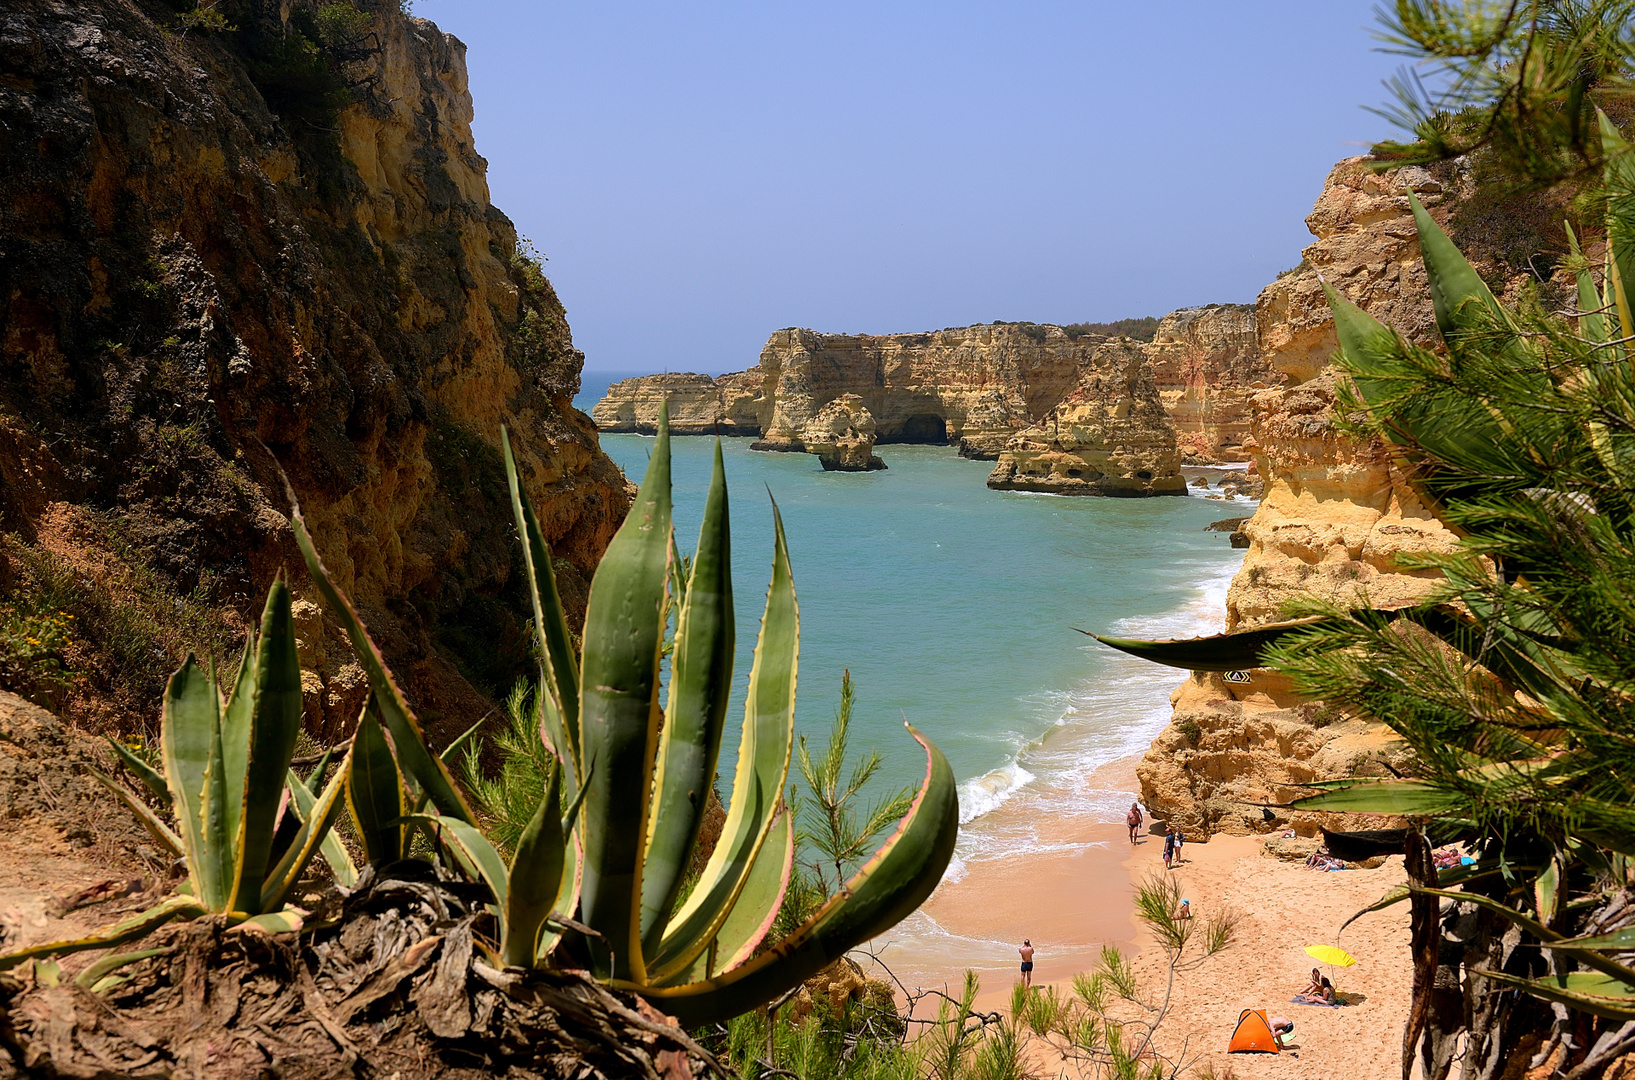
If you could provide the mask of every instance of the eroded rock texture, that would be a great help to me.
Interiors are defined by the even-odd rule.
[[[1256,306],[1260,345],[1285,384],[1253,395],[1252,438],[1246,443],[1267,486],[1257,511],[1242,527],[1249,549],[1228,593],[1225,626],[1229,631],[1275,621],[1285,600],[1304,593],[1341,601],[1364,596],[1376,607],[1412,604],[1435,588],[1436,575],[1400,565],[1403,553],[1452,550],[1457,538],[1424,508],[1376,441],[1359,441],[1338,430],[1332,356],[1338,345],[1318,274],[1375,316],[1421,344],[1439,346],[1426,278],[1405,190],[1411,188],[1439,220],[1447,222],[1469,195],[1467,178],[1453,170],[1435,175],[1417,167],[1375,174],[1358,158],[1342,162],[1331,172],[1307,224],[1315,237],[1300,266],[1263,289]],[[1293,825],[1308,834],[1322,823],[1316,816],[1264,810],[1253,804],[1283,802],[1299,794],[1292,782],[1346,775],[1381,775],[1402,749],[1384,726],[1334,717],[1318,702],[1304,702],[1271,673],[1256,670],[1248,683],[1230,683],[1215,675],[1194,675],[1175,692],[1173,722],[1152,746],[1138,769],[1144,799],[1156,817],[1193,828],[1241,833]],[[1466,244],[1499,291],[1517,285],[1500,262],[1482,262],[1474,244]]]
[[[844,394],[828,403],[806,423],[801,434],[802,442],[807,451],[817,455],[825,471],[872,471],[886,468],[885,463],[872,452],[876,437],[877,425],[857,394]]]
[[[402,16],[396,4],[367,0],[351,23],[322,23],[308,0],[230,0],[218,6],[236,31],[181,30],[177,6],[146,0],[15,0],[0,12],[0,527],[34,546],[52,509],[68,507],[113,539],[110,544],[240,628],[280,569],[305,579],[288,527],[280,468],[287,474],[330,570],[354,600],[421,708],[450,728],[485,707],[471,680],[503,691],[507,656],[526,659],[511,578],[513,538],[498,451],[500,424],[509,426],[570,607],[581,607],[590,573],[628,504],[623,477],[599,449],[594,425],[570,406],[582,365],[556,295],[488,195],[485,160],[473,148],[464,45],[426,20]],[[312,703],[337,730],[354,719],[362,690],[347,650],[309,605],[302,637]]]
[[[1282,383],[1260,346],[1255,305],[1211,305],[1176,311],[1163,318],[1146,350],[1165,410],[1177,429],[1180,449],[1187,463],[1247,462],[1253,394]]]
[[[1145,349],[1140,343],[1122,339],[1098,346],[1080,371],[1076,387],[1039,423],[1010,438],[986,484],[993,489],[1108,496],[1186,495],[1186,481],[1180,474],[1175,426],[1164,409]]]

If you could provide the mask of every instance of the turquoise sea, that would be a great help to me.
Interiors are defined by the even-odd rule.
[[[822,746],[834,714],[842,672],[849,667],[855,683],[854,750],[876,745],[884,754],[883,780],[902,785],[923,777],[924,757],[901,727],[905,716],[943,749],[960,780],[963,833],[954,877],[970,859],[1031,846],[1027,834],[985,835],[980,818],[1021,789],[1047,795],[1053,813],[1119,820],[1129,795],[1088,789],[1086,780],[1098,767],[1141,751],[1169,719],[1168,697],[1183,675],[1117,654],[1072,629],[1166,638],[1218,631],[1228,582],[1243,560],[1221,533],[1204,531],[1210,521],[1252,512],[1253,504],[1189,497],[1126,500],[993,492],[983,484],[993,463],[964,460],[948,447],[886,445],[876,449],[889,469],[865,474],[824,473],[813,455],[752,452],[747,438],[723,442],[731,502],[738,651],[728,742],[734,744],[773,552],[770,499],[776,499],[785,521],[801,615],[797,731]],[[676,536],[684,552],[694,547],[710,470],[713,438],[685,437],[673,441]],[[603,435],[603,448],[638,483],[654,441],[637,435]],[[723,747],[722,781],[730,785],[734,746]],[[599,379],[580,400],[586,410],[606,385]]]

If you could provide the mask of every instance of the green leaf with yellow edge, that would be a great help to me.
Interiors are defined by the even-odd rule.
[[[122,785],[94,768],[89,768],[91,775],[106,787],[130,809],[149,832],[172,856],[180,857],[185,854],[183,842],[147,805],[138,799]]]
[[[672,978],[671,983],[699,981],[736,967],[748,960],[770,931],[777,917],[792,875],[794,854],[793,816],[786,806],[781,806],[740,895],[709,949],[695,961],[686,978]]]
[[[377,718],[374,694],[366,699],[352,743],[349,766],[345,772],[345,798],[355,831],[368,863],[377,867],[403,858],[405,844],[402,820],[407,810],[397,766]]]
[[[1541,999],[1559,1003],[1579,1011],[1615,1021],[1635,1021],[1635,984],[1597,972],[1578,972],[1532,979],[1492,970],[1472,969],[1471,973],[1504,985],[1516,988]]]
[[[329,866],[336,883],[344,888],[355,886],[358,874],[356,866],[340,839],[332,828],[325,831],[320,843],[319,851]],[[305,824],[312,816],[317,800],[311,787],[290,768],[287,774],[290,803],[299,823]],[[320,778],[322,769],[314,769],[314,778]]]
[[[265,881],[289,771],[301,729],[302,686],[289,587],[281,574],[269,588],[256,648],[254,706],[248,731],[242,737],[247,737],[248,755],[243,775],[236,784],[230,782],[229,798],[237,790],[243,798],[233,845],[236,856],[232,909],[258,914],[267,909],[256,906]]]
[[[689,969],[718,934],[742,891],[773,821],[790,764],[798,662],[799,614],[780,511],[774,502],[774,556],[772,578],[751,671],[734,780],[722,832],[711,855],[685,903],[668,921],[657,953],[649,963],[649,981],[666,981]]]
[[[190,653],[182,665],[168,680],[162,708],[161,725],[161,748],[166,780],[172,794],[179,837],[188,856],[188,869],[195,896],[207,896],[202,877],[206,870],[197,855],[205,850],[204,831],[205,780],[209,767],[212,736],[217,727],[216,715],[220,704],[214,683]]]
[[[549,547],[532,509],[523,494],[508,432],[502,425],[501,436],[512,508],[518,535],[522,542],[523,565],[534,613],[534,627],[543,667],[549,705],[542,718],[547,722],[544,734],[552,755],[570,764],[570,773],[564,780],[568,799],[576,794],[584,772],[579,735],[580,681],[579,660],[557,588]]]
[[[662,717],[658,696],[665,588],[671,531],[670,445],[666,409],[661,409],[658,437],[637,498],[604,554],[591,586],[584,627],[581,684],[580,739],[587,776],[585,852],[580,919],[602,937],[587,939],[594,971],[620,978],[645,978],[639,923],[642,863],[649,818],[655,738]]]
[[[657,756],[654,804],[642,878],[642,926],[644,955],[656,955],[699,834],[717,765],[731,687],[735,634],[730,559],[730,523],[721,443],[716,439],[711,479],[700,534],[677,623],[666,714]]]
[[[35,957],[44,957],[94,949],[112,948],[138,939],[176,918],[194,918],[208,913],[193,897],[172,896],[151,908],[118,923],[81,938],[45,943],[0,955],[0,972]]]
[[[330,835],[334,819],[340,808],[342,795],[351,761],[343,761],[342,766],[314,802],[311,811],[299,827],[288,848],[278,862],[265,876],[256,912],[261,913],[275,912],[282,908],[311,860],[317,853],[323,840]]]
[[[566,838],[562,827],[560,798],[564,768],[558,763],[551,767],[546,791],[535,814],[519,837],[509,872],[508,891],[502,916],[501,958],[506,966],[529,967],[535,963],[541,932],[559,897],[566,863]]]
[[[341,623],[368,678],[383,725],[390,735],[393,754],[402,772],[422,788],[442,815],[468,822],[475,820],[471,809],[457,789],[445,764],[429,751],[419,725],[379,651],[349,601],[333,581],[318,554],[298,505],[292,506],[291,525],[310,574],[332,615]]]
[[[818,912],[795,932],[752,959],[713,978],[679,986],[659,988],[622,984],[689,1026],[733,1016],[778,997],[862,943],[890,929],[918,907],[936,887],[952,857],[958,830],[958,802],[954,776],[941,752],[910,725],[909,732],[927,750],[927,777],[907,814],[878,851]]]
[[[162,774],[156,770],[117,739],[105,736],[106,741],[124,766],[160,803],[161,808],[168,811],[172,808],[173,802],[169,788]]]

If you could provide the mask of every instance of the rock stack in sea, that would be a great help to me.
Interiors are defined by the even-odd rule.
[[[993,489],[1112,496],[1186,495],[1186,481],[1181,475],[1175,426],[1164,409],[1145,351],[1139,343],[1123,339],[1098,346],[1080,370],[1075,388],[1040,422],[1009,438],[987,483]]]
[[[1213,305],[1166,315],[1151,343],[1070,333],[1062,327],[1038,324],[988,324],[916,334],[832,335],[801,329],[780,330],[770,337],[754,368],[713,379],[703,375],[653,375],[616,382],[591,413],[602,431],[651,433],[656,427],[659,401],[669,395],[672,431],[758,435],[758,450],[803,451],[805,427],[829,402],[845,394],[856,394],[876,421],[878,443],[953,443],[967,457],[997,461],[1015,436],[1029,431],[1032,444],[1050,443],[1037,429],[1081,389],[1081,375],[1106,369],[1104,348],[1118,346],[1121,359],[1146,364],[1143,387],[1149,385],[1170,421],[1178,449],[1189,464],[1246,461],[1249,397],[1279,380],[1259,352],[1253,308],[1245,305]],[[1166,477],[1167,464],[1157,459],[1126,471]],[[1087,392],[1092,399],[1105,392],[1092,386]],[[1095,457],[1101,449],[1078,445]]]
[[[817,455],[825,471],[869,471],[885,469],[886,465],[873,451],[878,425],[857,394],[844,394],[828,403],[803,426],[801,440],[807,452]]]

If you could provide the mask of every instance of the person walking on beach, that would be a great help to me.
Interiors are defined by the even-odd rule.
[[[1137,844],[1138,831],[1143,821],[1143,817],[1138,802],[1133,802],[1126,818],[1131,845]]]
[[[1173,861],[1176,866],[1180,865],[1184,840],[1184,836],[1180,829],[1176,829],[1174,833],[1174,842]]]
[[[1176,846],[1176,834],[1170,826],[1166,825],[1165,830],[1163,857],[1166,870],[1172,869]]]
[[[1024,987],[1031,988],[1034,949],[1029,938],[1025,940],[1019,948],[1021,959],[1020,971]]]

